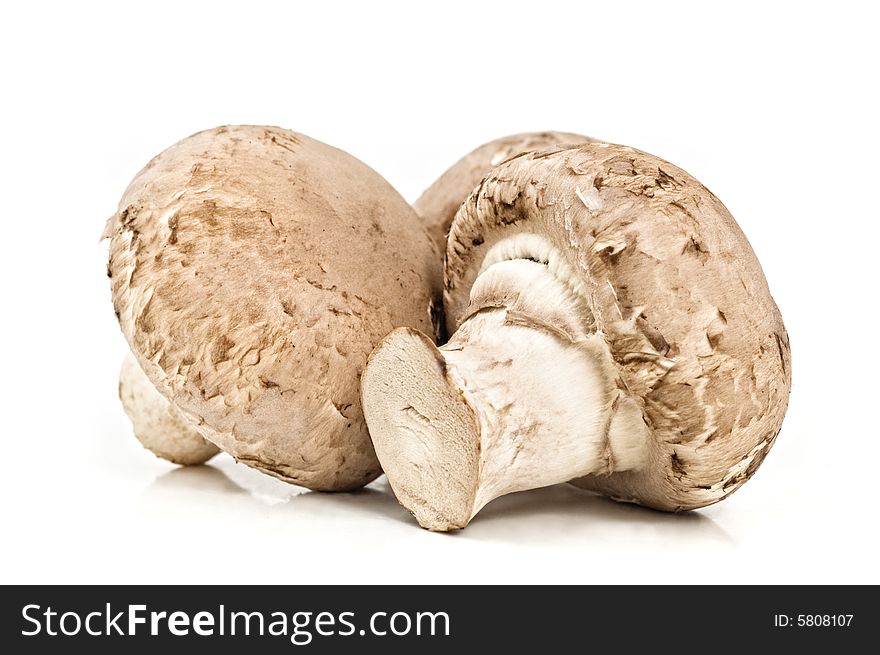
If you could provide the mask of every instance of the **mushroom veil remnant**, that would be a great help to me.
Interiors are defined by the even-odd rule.
[[[567,481],[616,499],[674,512],[716,503],[740,487],[759,467],[779,432],[789,396],[791,365],[788,336],[759,264],[745,236],[720,201],[688,173],[656,157],[628,147],[594,142],[521,154],[492,169],[459,209],[448,236],[444,296],[449,342],[437,349],[430,336],[408,327],[392,331],[373,352],[361,380],[364,410],[378,457],[400,502],[429,530],[463,528],[486,503],[503,494]]]
[[[433,335],[440,296],[440,259],[413,209],[376,172],[344,152],[297,133],[265,126],[226,126],[192,135],[156,156],[131,182],[104,233],[110,240],[109,273],[116,316],[138,364],[163,398],[203,437],[241,461],[284,480],[318,490],[356,489],[381,472],[364,423],[359,396],[359,377],[371,350],[392,328],[405,326]],[[150,394],[129,394],[123,379],[123,399],[142,441],[145,434],[136,418],[154,410],[137,404]],[[172,447],[155,448],[144,442],[161,456],[180,461]]]

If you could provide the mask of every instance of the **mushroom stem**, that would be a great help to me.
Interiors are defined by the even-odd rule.
[[[491,299],[474,309],[445,346],[437,348],[430,339],[415,330],[399,329],[388,335],[372,354],[362,380],[363,404],[375,449],[396,496],[424,528],[442,531],[464,527],[486,503],[507,493],[551,485],[594,473],[607,473],[637,467],[643,458],[644,426],[638,408],[620,402],[608,348],[601,336],[583,325],[584,300],[545,262],[528,259],[501,260],[487,265],[473,286],[472,298]],[[632,429],[610,430],[615,421],[627,421]]]

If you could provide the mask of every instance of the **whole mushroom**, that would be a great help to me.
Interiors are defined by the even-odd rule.
[[[440,286],[440,260],[414,211],[377,173],[348,154],[303,135],[274,127],[229,126],[201,132],[182,140],[153,159],[131,182],[104,233],[111,240],[108,270],[118,322],[140,366],[156,387],[201,435],[241,461],[284,480],[318,490],[351,490],[372,480],[381,472],[365,426],[359,398],[359,377],[371,349],[394,327],[407,326],[432,335]]]
[[[400,502],[429,530],[463,528],[486,503],[503,494],[568,481],[616,499],[668,511],[689,510],[720,501],[741,486],[764,460],[780,429],[789,396],[791,369],[789,339],[759,264],[745,236],[720,201],[688,173],[656,157],[628,147],[604,143],[522,154],[493,169],[459,209],[449,234],[445,274],[445,310],[451,340],[438,349],[429,336],[408,328],[395,330],[374,350],[361,380],[364,409],[378,457]]]
[[[446,239],[454,217],[462,203],[490,170],[504,161],[523,152],[592,141],[590,137],[573,133],[550,131],[540,131],[515,134],[496,139],[478,147],[463,157],[443,173],[416,201],[413,206],[441,253],[446,252]]]

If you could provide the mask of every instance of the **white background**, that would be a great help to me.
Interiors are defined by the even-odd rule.
[[[157,2],[146,3],[9,3],[0,15],[2,235],[0,315],[2,435],[0,582],[675,582],[880,582],[877,495],[880,431],[878,427],[878,168],[880,164],[877,22],[863,3],[709,3],[519,2],[363,3]],[[383,478],[358,494],[326,495],[291,487],[219,457],[208,467],[182,470],[158,460],[138,445],[116,398],[117,372],[126,346],[113,317],[100,232],[128,181],[150,157],[191,132],[225,123],[275,123],[331,143],[368,162],[412,201],[451,163],[481,142],[516,131],[550,129],[582,132],[656,153],[693,173],[726,203],[754,245],[790,332],[795,380],[790,409],[776,446],[753,480],[720,505],[685,515],[667,515],[602,500],[567,486],[509,496],[490,504],[466,530],[449,536],[422,531],[396,503]]]

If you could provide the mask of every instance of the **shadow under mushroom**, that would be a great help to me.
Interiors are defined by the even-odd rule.
[[[711,518],[700,512],[671,514],[609,500],[569,485],[564,484],[507,495],[489,504],[467,530],[447,533],[445,538],[511,542],[526,544],[564,545],[590,539],[639,541],[678,540],[703,541],[719,544],[735,544],[734,539]],[[302,519],[338,512],[389,521],[407,534],[412,532],[444,538],[442,534],[417,531],[412,519],[397,502],[385,477],[358,491],[339,493],[314,492],[268,477],[222,456],[209,465],[175,468],[157,478],[145,493],[153,499],[169,494],[181,497],[206,494],[220,496],[224,511],[250,512],[256,509],[299,513]]]

